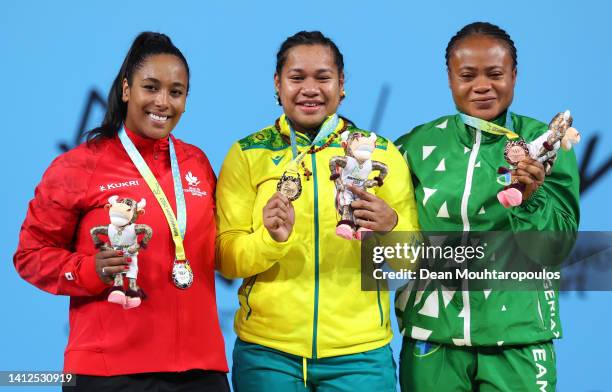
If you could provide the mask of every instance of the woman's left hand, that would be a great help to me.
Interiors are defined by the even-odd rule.
[[[545,177],[545,170],[543,164],[529,157],[527,157],[518,163],[516,170],[512,174],[520,183],[525,185],[525,189],[523,192],[523,202],[530,198],[533,193],[543,184]]]
[[[397,213],[382,199],[351,184],[348,188],[354,195],[358,196],[360,200],[352,201],[351,206],[354,210],[355,223],[359,226],[375,231],[382,232],[389,232],[396,226],[398,218]]]

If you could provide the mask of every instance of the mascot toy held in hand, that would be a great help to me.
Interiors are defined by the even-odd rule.
[[[505,148],[504,155],[505,159],[509,164],[511,168],[500,167],[497,172],[502,175],[498,177],[498,183],[504,185],[504,189],[496,195],[502,205],[507,208],[517,206],[522,203],[525,186],[512,178],[512,171],[515,170],[519,162],[529,156],[533,159],[543,164],[546,176],[550,174],[554,163],[556,159],[559,148],[569,151],[572,147],[580,141],[580,134],[576,129],[571,127],[573,120],[570,114],[569,109],[563,113],[558,113],[552,120],[549,125],[549,130],[527,145],[523,140],[515,141],[509,141]]]
[[[375,133],[366,134],[362,131],[354,131],[345,131],[341,136],[342,144],[346,156],[336,156],[331,158],[329,164],[331,173],[330,180],[334,181],[336,186],[335,206],[340,216],[336,229],[336,234],[342,238],[362,240],[362,234],[370,229],[356,226],[351,203],[359,198],[348,189],[349,184],[364,190],[376,186],[382,186],[389,169],[384,163],[370,160],[376,146],[377,137]],[[367,179],[374,170],[379,170],[379,175],[371,179]]]
[[[95,247],[104,250],[122,250],[126,256],[131,258],[131,262],[125,274],[128,279],[128,290],[124,290],[123,273],[119,273],[114,276],[114,283],[108,298],[108,302],[120,304],[126,309],[138,307],[141,303],[141,299],[145,298],[144,294],[136,282],[138,271],[137,256],[140,248],[145,249],[152,236],[153,232],[149,225],[135,223],[136,219],[143,214],[146,203],[145,198],[138,202],[129,198],[121,198],[115,195],[109,198],[104,208],[108,209],[111,223],[106,226],[95,226],[90,231]],[[107,235],[110,244],[106,243],[100,239],[98,235]],[[138,242],[138,234],[144,234],[142,241]]]

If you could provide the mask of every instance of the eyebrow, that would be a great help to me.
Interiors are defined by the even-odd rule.
[[[475,71],[479,69],[478,67],[466,65],[467,66],[461,66],[459,69],[459,71],[465,71],[463,70],[471,71]],[[502,69],[505,67],[502,65],[491,65],[493,66],[488,66],[484,68],[484,69],[488,71],[497,68]]]
[[[321,68],[316,70],[317,73],[328,72],[333,72],[333,69],[331,68]],[[298,72],[304,72],[304,69],[300,68],[291,68],[287,70],[289,71],[287,72],[293,72],[291,71]]]
[[[161,83],[158,79],[151,77],[145,77],[147,78],[143,78],[142,81],[150,81],[156,83]],[[185,86],[183,83],[179,82],[175,82],[171,84],[173,85],[171,86],[177,87],[181,87],[185,88]]]

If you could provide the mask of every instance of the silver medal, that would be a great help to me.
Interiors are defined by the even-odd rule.
[[[194,275],[189,263],[187,260],[179,262],[180,261],[175,260],[173,265],[172,274],[172,278],[174,283],[177,288],[182,289],[186,289],[190,287],[193,283]]]

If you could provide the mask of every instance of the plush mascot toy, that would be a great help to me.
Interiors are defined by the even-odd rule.
[[[376,186],[382,186],[388,171],[387,167],[384,163],[370,160],[375,148],[377,136],[373,133],[366,134],[361,131],[345,131],[341,136],[342,144],[346,156],[335,156],[330,159],[331,180],[335,182],[336,188],[335,204],[340,217],[335,233],[342,238],[362,240],[363,232],[370,230],[356,225],[351,204],[355,200],[359,199],[347,188],[351,184],[364,190]],[[379,175],[371,179],[367,179],[374,170],[379,170]]]
[[[108,203],[105,207],[109,213],[111,223],[106,226],[97,226],[91,229],[90,232],[96,248],[104,250],[122,250],[126,256],[131,257],[130,269],[124,273],[128,279],[128,289],[124,291],[124,284],[123,273],[119,273],[114,276],[114,284],[108,297],[109,302],[122,305],[126,309],[138,307],[144,297],[144,293],[136,283],[138,270],[137,258],[139,249],[145,249],[153,234],[152,229],[147,225],[135,223],[136,219],[143,214],[147,202],[143,198],[138,204],[135,200],[114,195],[109,198]],[[98,235],[104,235],[108,237],[110,244],[101,240]],[[144,234],[142,241],[138,242],[138,234]]]
[[[503,190],[497,194],[497,198],[502,205],[507,208],[517,206],[522,203],[523,193],[525,189],[524,185],[513,180],[511,173],[516,167],[520,161],[529,156],[543,164],[546,176],[550,174],[554,163],[556,159],[559,148],[569,151],[572,147],[580,141],[580,135],[576,129],[571,127],[573,120],[568,110],[555,116],[549,124],[549,130],[527,145],[523,140],[515,141],[509,141],[506,146],[504,153],[505,160],[509,163],[510,168],[502,167],[498,168],[498,173],[502,175],[498,178],[498,182],[504,186]]]

